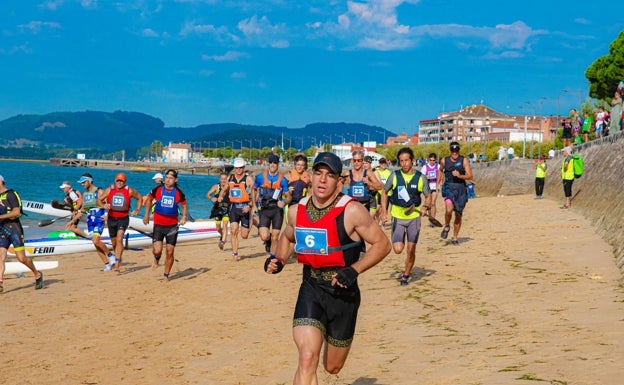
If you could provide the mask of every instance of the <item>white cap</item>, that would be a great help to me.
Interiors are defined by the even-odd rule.
[[[242,158],[236,158],[234,161],[234,162],[233,166],[238,168],[239,167],[244,167],[245,165],[245,160]]]
[[[4,182],[5,181],[2,175],[0,175],[0,182]]]
[[[163,173],[156,173],[152,178],[153,180],[160,179],[164,179],[163,175],[161,174]]]
[[[67,188],[71,187],[70,183],[68,181],[64,181],[59,187],[61,189]]]

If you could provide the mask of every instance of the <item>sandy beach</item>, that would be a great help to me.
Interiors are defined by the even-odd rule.
[[[320,384],[386,385],[399,384],[569,384],[620,384],[624,375],[624,291],[611,247],[599,237],[589,222],[573,210],[559,210],[560,202],[525,195],[480,198],[469,201],[458,247],[440,239],[440,229],[423,228],[412,282],[400,287],[397,280],[405,256],[392,254],[361,277],[362,303],[353,349],[342,372],[334,377],[319,369]],[[290,262],[280,275],[267,275],[261,270],[266,254],[254,227],[251,238],[241,241],[241,262],[232,261],[230,248],[220,252],[215,239],[204,243],[178,245],[172,282],[162,282],[162,270],[151,271],[151,250],[125,251],[123,273],[103,272],[95,252],[57,257],[61,267],[45,272],[45,289],[35,292],[30,273],[25,278],[5,277],[4,290],[0,297],[1,384],[290,384],[297,364],[297,352],[291,337],[292,314],[302,268]],[[443,206],[438,199],[438,219]]]

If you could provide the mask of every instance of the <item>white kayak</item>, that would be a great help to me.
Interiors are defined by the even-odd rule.
[[[53,205],[49,203],[39,202],[35,201],[23,200],[22,203],[22,209],[27,212],[35,213],[47,216],[58,217],[65,217],[70,215],[71,211],[69,210],[58,208],[53,207]]]
[[[69,230],[51,232],[45,237],[25,240],[25,250],[27,256],[35,256],[58,255],[94,251],[95,247],[90,239],[78,236]],[[193,223],[192,228],[185,225],[179,227],[177,240],[178,244],[183,242],[198,241],[219,237],[216,227],[215,221],[199,221]],[[150,246],[152,243],[151,232],[139,230],[130,229],[126,231],[124,238],[124,247],[130,248]],[[107,228],[105,228],[101,238],[103,242],[110,246],[110,239]],[[14,255],[14,251],[11,246],[8,251],[10,255]]]
[[[30,269],[25,265],[20,262],[5,262],[5,274],[18,274],[23,273],[30,272]],[[34,264],[37,270],[48,270],[57,268],[59,265],[59,261],[34,261]]]
[[[58,201],[55,205],[48,203],[34,201],[22,200],[22,207],[24,211],[30,212],[52,217],[68,217],[71,213],[69,210],[58,208],[60,205]],[[146,226],[143,222],[143,217],[134,216],[130,216],[130,228],[140,231],[147,232],[151,232],[153,228],[153,223],[151,220]],[[208,221],[196,221],[194,222],[187,222],[184,226],[184,228],[195,230],[205,228]],[[216,227],[213,220],[213,227]]]

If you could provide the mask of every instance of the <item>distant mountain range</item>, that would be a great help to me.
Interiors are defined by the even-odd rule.
[[[194,127],[165,127],[164,122],[158,118],[138,112],[115,111],[111,113],[98,111],[85,111],[83,112],[56,112],[43,115],[19,115],[0,121],[0,157],[34,157],[26,155],[33,153],[42,157],[61,156],[75,152],[88,152],[87,157],[97,157],[103,154],[125,150],[127,158],[131,159],[138,149],[147,146],[157,140],[167,146],[170,142],[189,143],[196,147],[206,148],[225,147],[239,148],[244,147],[262,148],[277,145],[287,148],[306,149],[316,144],[371,141],[382,142],[386,138],[397,134],[381,127],[355,123],[313,123],[301,128],[292,128],[276,126],[259,126],[231,123],[204,124]]]

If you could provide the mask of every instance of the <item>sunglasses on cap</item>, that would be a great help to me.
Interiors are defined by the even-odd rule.
[[[450,151],[460,151],[460,147],[456,145],[450,147]]]

